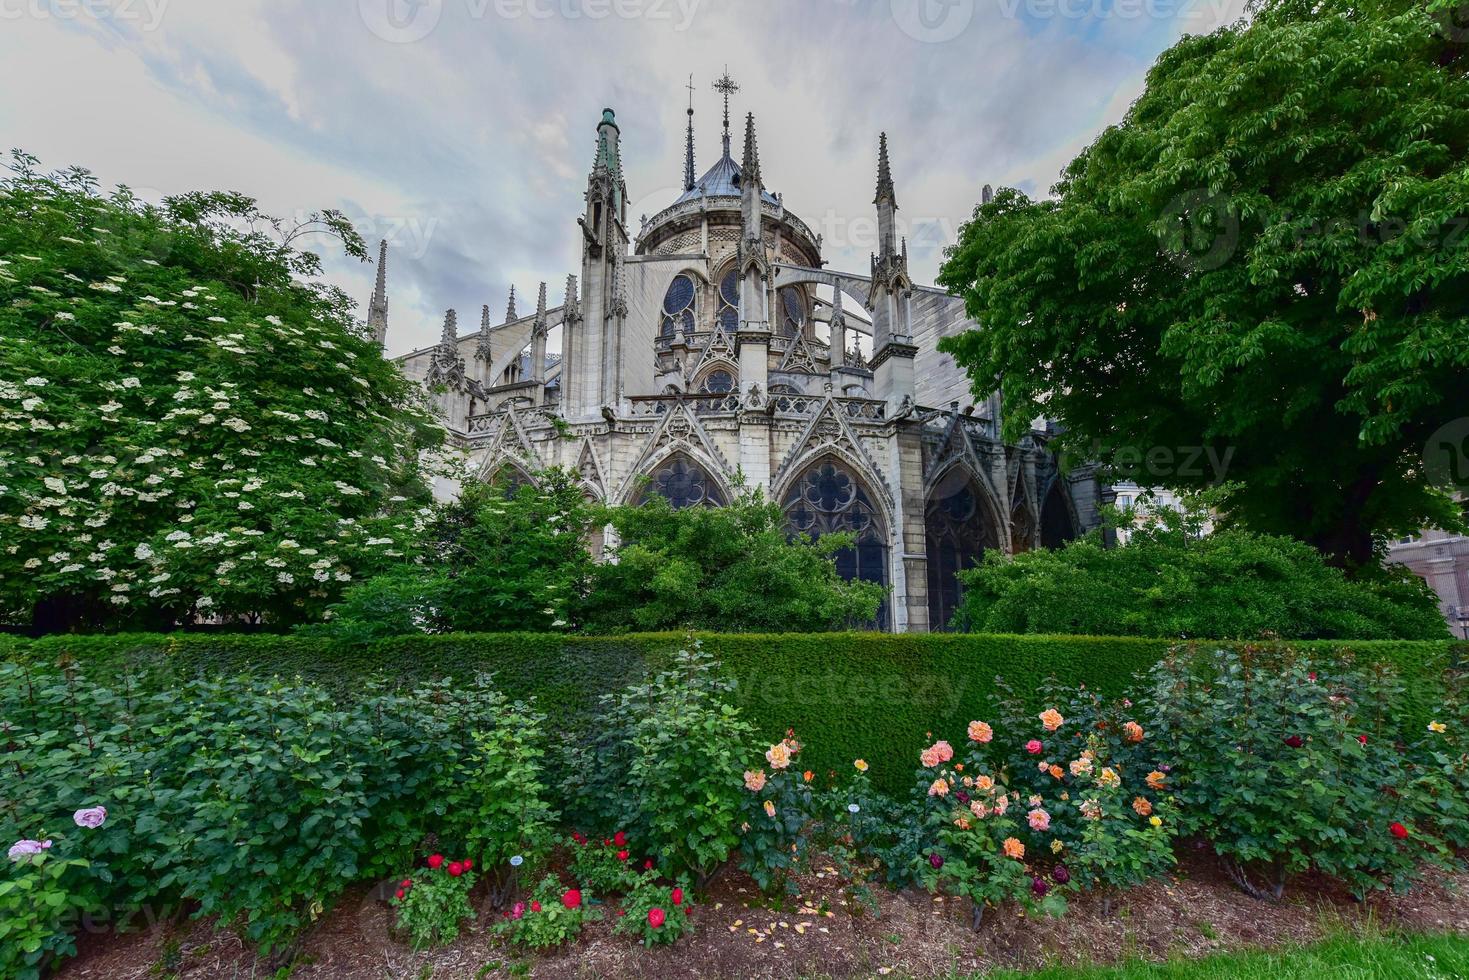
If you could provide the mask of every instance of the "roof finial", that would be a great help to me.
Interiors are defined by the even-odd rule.
[[[368,315],[368,325],[375,340],[380,344],[384,344],[387,327],[388,303],[386,288],[387,242],[384,238],[381,242],[374,292],[369,304]]]
[[[694,88],[692,80],[692,74],[690,74],[687,88],[689,92],[689,105],[687,111],[687,130],[686,153],[684,173],[684,191],[692,190],[695,184],[694,130],[693,125],[694,110],[693,105],[693,96]]]
[[[884,131],[880,136],[880,149],[879,153],[877,187],[874,203],[879,203],[886,199],[889,203],[896,204],[894,187],[890,167],[886,136]]]
[[[485,304],[482,308],[482,315],[480,331],[476,346],[475,358],[483,360],[492,361],[491,328],[491,317],[489,305]]]
[[[546,325],[547,315],[547,285],[543,280],[539,285],[539,290],[535,320],[535,327],[538,329],[544,329]]]
[[[505,322],[511,322],[518,319],[515,300],[515,289],[513,283],[510,288],[509,297],[506,314]]]
[[[439,346],[446,351],[451,351],[457,349],[457,315],[455,310],[449,309],[446,313]]]
[[[745,182],[753,181],[756,187],[760,187],[760,169],[753,113],[747,114],[743,160],[741,167],[741,180]]]
[[[730,75],[726,64],[724,75],[713,83],[713,88],[722,94],[724,99],[723,126],[723,155],[730,158],[731,148],[729,106],[729,98],[731,94],[739,91],[739,86]]]
[[[566,294],[563,309],[563,321],[580,320],[579,299],[576,275],[568,274],[566,285]]]

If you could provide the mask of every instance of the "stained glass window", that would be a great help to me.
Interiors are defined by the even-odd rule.
[[[702,391],[713,394],[726,394],[733,390],[735,382],[729,371],[717,370],[710,373],[703,382]]]
[[[834,554],[838,572],[846,579],[870,581],[884,586],[888,585],[888,546],[880,512],[855,474],[842,461],[828,457],[807,470],[786,495],[782,503],[789,532],[809,534],[814,540],[828,533],[849,532],[856,537],[855,545]],[[860,624],[885,630],[888,626],[888,599],[884,598],[874,623]]]
[[[984,549],[998,547],[997,531],[982,504],[979,492],[967,475],[960,472],[952,472],[932,491],[926,509],[925,517],[930,630],[938,631],[956,628],[953,619],[962,599],[962,587],[956,575],[959,571],[975,567],[981,561]]]
[[[798,287],[791,286],[782,288],[779,294],[781,303],[783,328],[786,336],[793,336],[803,329],[806,319],[806,304],[804,292]]]
[[[679,332],[690,333],[694,331],[696,288],[694,282],[688,275],[680,274],[673,279],[664,297],[660,322],[660,338],[673,341]]]
[[[719,282],[719,304],[718,319],[724,330],[731,335],[739,328],[739,299],[740,285],[738,271],[732,267]]]
[[[648,482],[638,498],[638,503],[642,503],[654,495],[663,497],[675,509],[696,506],[724,506],[726,500],[716,484],[704,468],[682,454],[672,456],[650,474]]]

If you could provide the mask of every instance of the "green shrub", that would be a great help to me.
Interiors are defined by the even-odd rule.
[[[692,903],[683,881],[670,885],[660,882],[655,873],[650,871],[640,875],[624,901],[614,927],[615,932],[640,938],[645,946],[670,944],[693,929],[688,915]]]
[[[415,876],[402,879],[389,903],[395,910],[395,920],[398,928],[406,932],[413,950],[423,950],[453,942],[460,935],[460,922],[476,917],[468,897],[476,881],[472,869],[466,868],[463,862],[446,862],[439,856],[439,866],[422,868]]]
[[[528,902],[517,902],[496,928],[513,943],[534,948],[542,948],[564,944],[579,935],[585,923],[600,918],[599,913],[589,908],[590,892],[578,888],[566,889],[555,875],[547,875],[535,888]]]
[[[92,865],[84,859],[66,856],[70,846],[66,837],[38,832],[36,836],[11,843],[0,881],[0,976],[22,980],[36,980],[48,973],[57,961],[77,953],[72,928],[76,916],[93,908],[88,896],[94,892],[86,878]]]
[[[634,757],[626,773],[624,804],[637,815],[649,849],[663,872],[678,874],[689,870],[704,880],[726,860],[739,839],[736,833],[741,803],[741,758],[754,732],[725,699],[732,685],[718,677],[713,659],[696,643],[692,651],[680,651],[672,668],[645,684],[629,688],[622,697],[624,710],[638,705],[645,709],[632,721],[628,743]]]
[[[992,718],[1003,693],[993,680],[1002,675],[1021,693],[1028,709],[1041,710],[1037,687],[1048,678],[1111,698],[1125,694],[1137,676],[1167,655],[1170,641],[1144,638],[855,633],[851,634],[705,635],[698,637],[736,687],[725,696],[767,740],[794,728],[809,738],[804,765],[820,773],[846,772],[856,757],[869,761],[874,787],[906,800],[914,757],[929,730],[957,731],[973,718]],[[177,633],[161,636],[56,636],[34,641],[0,640],[21,661],[45,663],[68,657],[96,677],[132,676],[143,689],[167,688],[200,674],[245,673],[299,675],[349,698],[360,698],[363,679],[385,673],[406,689],[439,676],[471,681],[480,672],[493,671],[495,686],[513,699],[534,700],[538,709],[557,720],[550,736],[554,760],[576,780],[601,774],[599,769],[563,765],[593,743],[623,740],[599,700],[668,667],[687,637],[666,633],[603,638],[534,634],[475,634],[404,637],[363,645],[338,644],[316,638],[254,635]],[[1328,658],[1347,656],[1395,664],[1406,687],[1401,733],[1415,738],[1441,708],[1444,672],[1469,646],[1451,641],[1298,641],[1297,650]],[[567,796],[572,826],[636,830],[605,789]],[[585,813],[588,802],[614,807],[603,815]],[[625,760],[607,771],[625,771]]]
[[[1448,633],[1435,596],[1421,579],[1396,566],[1368,579],[1349,579],[1309,545],[1291,538],[1224,529],[1199,537],[1172,523],[1136,529],[1125,546],[1105,548],[1095,535],[1056,550],[1039,549],[1011,556],[991,549],[977,568],[959,573],[965,593],[955,621],[978,632],[1079,634],[1184,638],[1260,638],[1443,639]]]
[[[637,880],[634,858],[628,847],[629,843],[624,832],[619,831],[612,837],[592,841],[578,832],[573,838],[569,871],[574,881],[600,894],[616,894],[624,892]]]
[[[1407,888],[1423,861],[1449,865],[1451,856],[1432,825],[1417,821],[1421,806],[1413,797],[1413,767],[1396,741],[1403,685],[1388,666],[1308,657],[1286,650],[1219,650],[1208,653],[1177,653],[1156,666],[1151,673],[1151,730],[1168,745],[1177,765],[1168,779],[1178,799],[1182,831],[1208,839],[1237,883],[1252,894],[1279,898],[1289,874],[1313,870],[1339,878],[1358,896],[1382,887]]]

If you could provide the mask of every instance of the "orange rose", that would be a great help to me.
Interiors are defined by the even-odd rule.
[[[1137,814],[1144,817],[1151,815],[1153,811],[1153,807],[1150,801],[1143,797],[1139,796],[1134,799],[1132,803],[1132,807]]]

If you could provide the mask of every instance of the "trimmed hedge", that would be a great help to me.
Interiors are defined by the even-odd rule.
[[[759,730],[773,740],[792,727],[807,746],[801,760],[820,773],[830,769],[845,775],[855,757],[869,761],[877,787],[906,793],[919,748],[935,737],[960,738],[969,719],[990,717],[998,674],[1023,695],[1049,676],[1114,696],[1165,654],[1172,640],[1110,637],[852,633],[848,634],[699,634],[699,638],[738,682],[736,701]],[[69,661],[83,674],[104,682],[130,669],[144,686],[169,685],[180,677],[206,673],[270,673],[315,679],[348,698],[373,673],[406,680],[492,671],[501,690],[516,698],[535,698],[555,729],[575,734],[594,722],[599,698],[668,663],[689,638],[683,634],[640,634],[617,637],[584,637],[544,634],[461,634],[400,637],[361,647],[298,636],[181,633],[161,635],[55,636],[37,640],[0,639],[0,654],[34,663]],[[1469,645],[1452,641],[1292,641],[1289,646],[1330,659],[1348,656],[1394,664],[1407,682],[1412,712],[1403,721],[1405,733],[1420,731],[1437,703],[1442,671],[1465,661]]]

